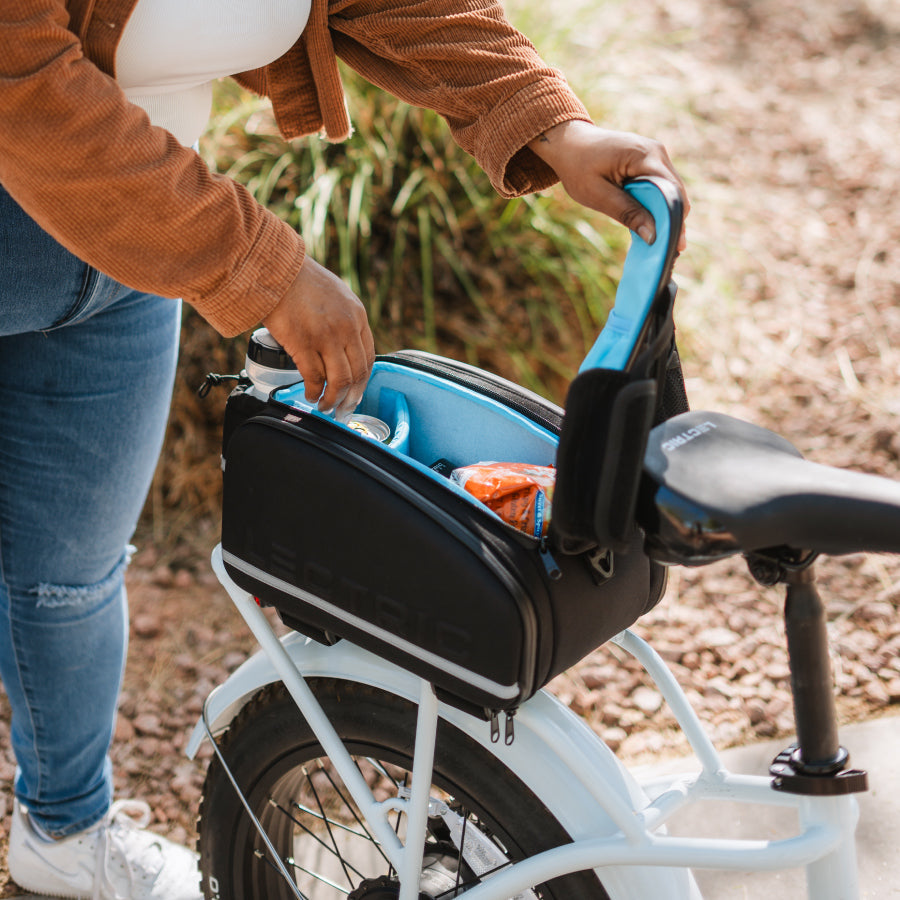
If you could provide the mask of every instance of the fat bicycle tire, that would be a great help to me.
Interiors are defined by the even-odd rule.
[[[333,807],[346,805],[347,789],[335,790],[322,749],[282,683],[267,685],[240,711],[218,743],[227,764],[283,861],[295,872],[303,896],[313,900],[333,900],[354,891],[364,900],[394,896],[396,887],[389,865],[363,838],[361,825]],[[571,841],[570,837],[542,802],[499,760],[457,728],[440,719],[436,743],[432,796],[438,795],[467,818],[466,827],[480,828],[513,862]],[[198,825],[203,892],[206,900],[286,900],[295,896],[274,866],[218,758],[212,758],[207,774]],[[375,791],[392,791],[401,772],[409,771],[415,735],[416,705],[405,699],[359,682],[310,678],[309,685],[342,739]],[[608,896],[592,870],[564,875],[534,889],[540,900],[608,900]],[[331,857],[331,885],[312,879],[302,869],[323,855]],[[344,843],[366,849],[362,857],[337,861],[335,833]],[[333,825],[323,827],[325,809]],[[453,897],[454,889],[432,895]],[[454,876],[459,865],[452,859]]]

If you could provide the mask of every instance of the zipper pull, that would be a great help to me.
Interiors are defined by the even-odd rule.
[[[489,716],[491,740],[492,743],[497,743],[500,737],[499,716],[497,710],[491,710]]]
[[[615,567],[615,562],[614,555],[611,550],[595,547],[588,555],[588,560],[591,566],[598,584],[607,580],[613,576]]]
[[[506,719],[505,724],[505,736],[504,741],[506,746],[510,746],[514,741],[515,737],[514,726],[514,718],[516,714],[516,709],[506,711],[505,715]]]
[[[540,557],[549,578],[553,581],[561,580],[562,574],[558,564],[548,548],[546,536],[541,541],[538,550]]]

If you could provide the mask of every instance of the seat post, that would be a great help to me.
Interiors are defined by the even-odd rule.
[[[841,770],[847,762],[847,752],[840,747],[837,730],[837,718],[824,605],[814,583],[813,566],[785,571],[784,581],[787,585],[785,612],[786,635],[790,666],[796,727],[799,751],[794,765],[798,772],[809,775],[826,775]]]
[[[815,587],[811,555],[807,554],[808,562],[799,562],[802,555],[788,565],[760,557],[749,558],[751,572],[764,584],[786,583],[785,625],[791,677],[797,742],[777,755],[769,769],[774,790],[810,796],[836,796],[868,790],[866,771],[849,768],[849,753],[838,743],[837,716],[824,605]]]

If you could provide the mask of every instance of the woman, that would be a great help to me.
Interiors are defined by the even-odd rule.
[[[192,148],[207,122],[213,79],[232,73],[245,86],[270,97],[284,136],[317,133],[338,141],[350,133],[336,56],[394,95],[444,115],[456,140],[480,162],[501,195],[514,197],[561,181],[575,199],[618,220],[653,241],[653,219],[620,188],[626,178],[654,174],[682,186],[661,144],[596,127],[565,81],[506,20],[495,0],[424,0],[413,4],[352,0],[263,0],[252,3],[155,0],[0,0],[0,459],[0,672],[13,709],[12,740],[18,764],[9,858],[12,878],[32,892],[82,897],[199,898],[193,855],[135,826],[112,796],[109,750],[128,625],[123,580],[128,544],[154,469],[167,416],[177,345],[179,301],[188,301],[226,337],[264,323],[290,352],[306,382],[308,398],[342,415],[357,406],[371,370],[375,350],[363,306],[341,280],[304,255],[303,239],[228,179],[210,173]]]

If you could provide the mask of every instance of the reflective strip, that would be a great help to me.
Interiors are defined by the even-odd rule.
[[[306,591],[266,572],[223,549],[222,554],[224,562],[260,582],[281,592],[299,599],[398,650],[460,681],[500,699],[515,699],[521,692],[518,684],[504,685],[479,675],[405,640]]]

